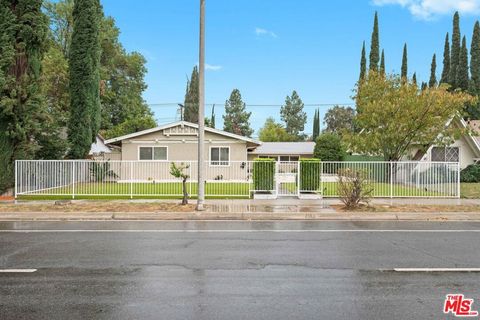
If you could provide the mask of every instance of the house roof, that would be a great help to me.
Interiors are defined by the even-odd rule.
[[[152,133],[171,128],[179,126],[186,126],[198,129],[198,125],[190,122],[183,121],[180,121],[168,124],[167,124],[154,128],[145,130],[130,134],[110,139],[105,141],[106,144],[109,144],[136,137]],[[247,142],[253,144],[258,145],[262,144],[259,141],[246,137],[228,132],[207,127],[205,127],[205,131],[208,132]]]
[[[104,140],[102,136],[101,135],[97,135],[96,137],[96,141],[93,143],[92,144],[89,153],[89,155],[94,155],[104,153],[111,153],[111,149],[107,146],[106,145]]]
[[[309,155],[313,154],[315,143],[313,142],[265,142],[250,153],[258,155]]]

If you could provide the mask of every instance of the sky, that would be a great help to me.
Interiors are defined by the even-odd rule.
[[[223,128],[222,116],[225,102],[234,88],[240,89],[248,111],[252,112],[251,124],[257,133],[269,115],[280,121],[279,111],[287,96],[295,89],[306,105],[305,110],[308,116],[305,132],[311,134],[314,109],[320,108],[322,117],[333,104],[352,105],[351,95],[359,75],[359,65],[362,42],[366,41],[368,55],[374,12],[379,11],[380,45],[385,51],[387,72],[399,73],[404,42],[408,45],[409,75],[416,71],[418,81],[428,81],[432,54],[437,53],[437,77],[440,77],[445,34],[452,30],[452,15],[457,9],[461,15],[461,32],[466,35],[469,47],[474,23],[480,17],[480,0],[244,0],[240,1],[206,0],[206,115],[210,114],[213,103],[215,105],[217,128]],[[128,51],[138,51],[146,57],[148,70],[146,81],[149,86],[143,97],[151,107],[159,124],[175,121],[177,104],[183,102],[187,78],[198,61],[199,0],[101,0],[105,13],[113,17],[121,31],[120,40]]]

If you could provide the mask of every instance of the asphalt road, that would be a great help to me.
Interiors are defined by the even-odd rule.
[[[47,222],[30,223],[12,222],[0,224],[0,319],[287,319],[446,319],[441,310],[447,293],[461,293],[475,300],[474,309],[480,310],[480,272],[397,272],[394,268],[480,268],[480,223],[346,222]],[[28,273],[13,269],[38,269]]]

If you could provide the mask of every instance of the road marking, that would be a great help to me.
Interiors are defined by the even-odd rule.
[[[32,273],[37,271],[37,269],[0,269],[0,273]]]
[[[394,271],[399,272],[480,272],[480,268],[394,268]]]
[[[256,230],[247,229],[243,230],[239,229],[234,230],[224,229],[202,229],[198,230],[194,229],[180,230],[156,229],[129,229],[121,230],[99,229],[97,230],[93,229],[81,230],[72,229],[58,230],[52,229],[38,230],[19,229],[15,230],[0,230],[0,233],[480,233],[480,230],[476,229],[466,229],[446,230],[436,229],[438,230],[427,229],[423,230],[387,229],[382,230],[352,229],[331,229],[333,230],[323,229],[297,230],[293,229],[278,230],[266,229],[254,229]]]

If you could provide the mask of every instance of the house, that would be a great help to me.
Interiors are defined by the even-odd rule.
[[[418,147],[413,149],[410,158],[417,161],[451,162],[459,162],[461,170],[472,164],[480,163],[480,121],[470,121],[468,122],[461,118],[455,118],[450,124],[469,131],[455,140],[451,145],[447,146],[430,145],[425,148]]]
[[[120,158],[114,160],[133,161],[197,161],[198,142],[198,125],[196,124],[184,121],[180,121],[107,140],[104,143],[109,146],[120,148]],[[228,166],[232,162],[246,162],[249,158],[248,153],[262,144],[259,141],[246,137],[211,128],[205,126],[205,159],[209,162],[210,166]]]
[[[277,161],[287,162],[290,161],[297,161],[301,158],[312,158],[314,152],[315,142],[263,142],[260,146],[250,151],[249,154],[248,160],[253,160],[256,158],[271,158]]]

